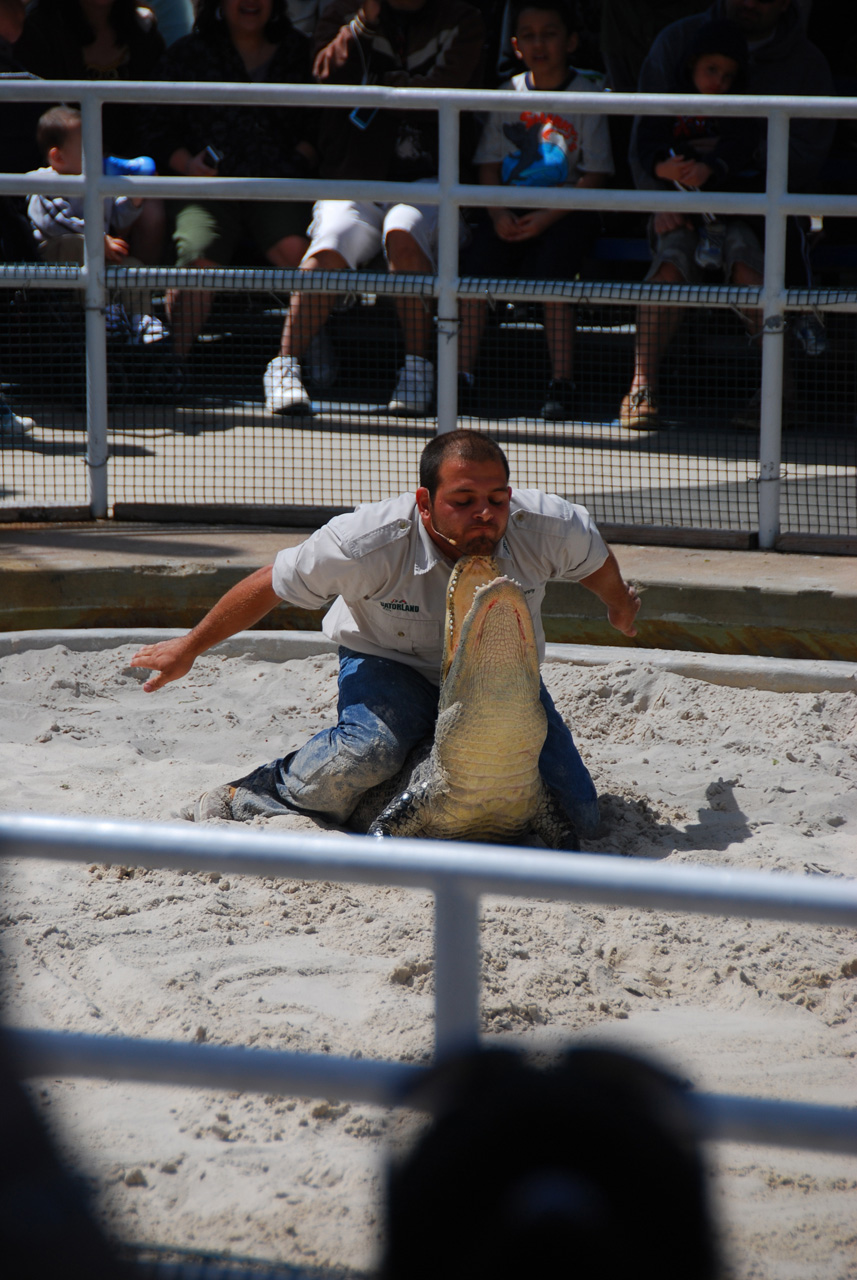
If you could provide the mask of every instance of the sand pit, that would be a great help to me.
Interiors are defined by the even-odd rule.
[[[3,867],[6,1018],[11,1024],[423,1061],[431,1053],[432,903],[428,895],[389,889],[37,862]],[[549,1047],[573,1036],[651,1048],[706,1090],[852,1105],[857,1089],[857,938],[851,930],[490,898],[483,903],[483,1026],[486,1039]],[[642,858],[834,877],[854,875],[857,821],[857,734],[854,691],[735,688],[675,673],[641,651],[596,669],[548,662],[544,678],[570,723],[603,797],[608,831],[587,849]],[[408,1115],[329,1100],[216,1094],[173,1088],[39,1080],[33,1094],[64,1145],[77,1153],[98,1192],[103,1219],[123,1238],[301,1262],[370,1268],[377,1252],[382,1154],[414,1126]],[[261,660],[254,641],[236,656],[207,655],[184,681],[148,697],[128,664],[134,639],[104,652],[20,646],[0,659],[0,806],[5,810],[168,819],[200,791],[299,744],[335,715],[335,660],[329,653],[282,662]],[[729,1144],[712,1149],[712,1195],[721,1219],[730,1276],[830,1280],[857,1277],[857,1159]],[[297,818],[269,820],[267,828],[320,829]],[[656,1229],[668,1231],[669,1205]]]

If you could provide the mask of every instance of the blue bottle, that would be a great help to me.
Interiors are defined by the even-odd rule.
[[[155,160],[148,156],[140,156],[130,159],[125,159],[114,156],[105,156],[103,162],[103,171],[105,175],[114,176],[153,176],[156,172]]]

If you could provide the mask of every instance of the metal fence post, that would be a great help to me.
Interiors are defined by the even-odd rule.
[[[439,149],[439,223],[438,227],[437,374],[437,429],[439,433],[451,431],[457,426],[458,308],[456,285],[458,275],[458,258],[460,213],[458,205],[450,199],[450,190],[458,181],[459,159],[459,112],[453,105],[442,103],[438,111]]]
[[[86,381],[87,389],[87,461],[90,511],[93,518],[105,518],[108,508],[107,459],[107,366],[104,310],[106,301],[104,281],[104,199],[99,190],[102,168],[101,102],[97,97],[88,95],[81,101],[84,174],[87,179],[84,197]]]
[[[762,369],[760,420],[758,516],[760,548],[773,548],[780,529],[781,455],[785,318],[784,308],[786,236],[787,218],[778,207],[788,188],[789,116],[782,110],[775,110],[769,119],[767,139],[767,172],[766,191],[768,202],[765,221],[765,260],[763,296]]]
[[[478,1040],[479,995],[479,945],[478,934],[479,894],[448,881],[438,883],[435,889],[435,1053],[438,1058],[451,1052],[475,1046]]]

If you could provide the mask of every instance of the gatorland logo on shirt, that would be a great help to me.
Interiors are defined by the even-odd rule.
[[[392,600],[390,601],[381,601],[380,604],[382,608],[389,611],[406,612],[420,612],[419,605],[414,604],[410,604],[403,600]]]

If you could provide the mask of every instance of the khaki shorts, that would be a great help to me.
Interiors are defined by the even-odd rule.
[[[201,258],[227,266],[233,259],[236,247],[242,238],[251,238],[259,251],[265,253],[280,241],[291,236],[305,236],[311,215],[310,206],[304,202],[199,201],[183,205],[177,215],[173,237],[176,247],[176,265],[185,268]]]
[[[647,230],[654,259],[645,279],[650,281],[664,263],[669,262],[678,269],[685,282],[692,284],[700,283],[705,276],[695,261],[694,256],[698,240],[698,231],[694,228],[684,227],[659,235],[654,235],[652,219]],[[760,241],[751,227],[740,219],[727,219],[723,253],[724,276],[728,281],[736,262],[741,262],[762,275],[764,270],[764,254]]]

